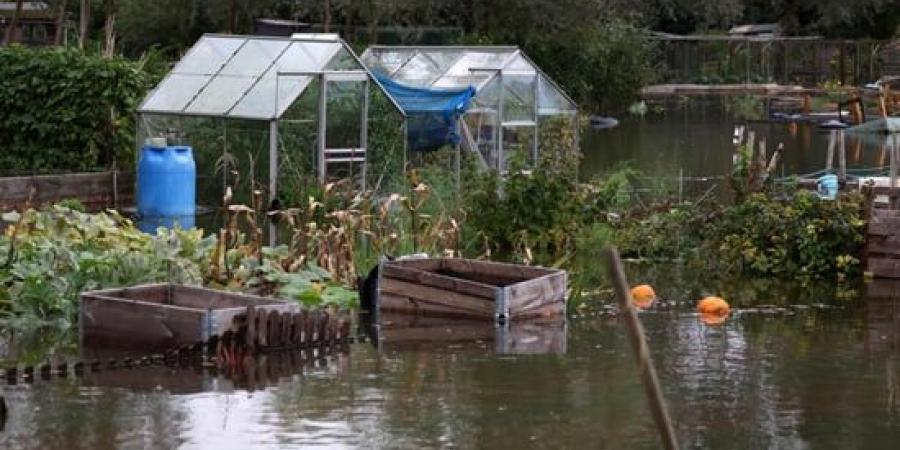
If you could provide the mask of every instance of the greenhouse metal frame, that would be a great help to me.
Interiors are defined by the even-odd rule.
[[[247,154],[251,176],[266,180],[271,202],[279,197],[279,177],[283,160],[289,156],[305,163],[305,171],[297,171],[311,186],[313,179],[319,184],[329,181],[333,167],[339,166],[365,188],[367,170],[370,98],[370,89],[385,91],[347,44],[337,34],[296,34],[290,37],[208,34],[202,36],[156,87],[145,98],[137,110],[137,144],[140,149],[147,137],[178,136],[187,144],[195,146],[199,178],[214,180],[213,186],[198,187],[199,204],[216,204],[221,191],[205,198],[203,193],[213,194],[221,176],[221,190],[229,186],[229,173],[249,167],[240,158]],[[394,100],[384,93],[385,97],[401,118],[406,116]],[[257,188],[251,183],[250,189],[243,189],[244,200]],[[222,169],[230,156],[232,171]],[[236,136],[245,129],[252,130],[245,136]],[[239,141],[250,143],[240,151]],[[267,170],[254,166],[259,161]]]
[[[528,152],[524,159],[533,164],[538,160],[540,151],[539,138],[541,119],[552,116],[569,116],[577,145],[578,133],[578,117],[577,104],[519,48],[514,46],[371,46],[359,57],[371,72],[382,74],[399,83],[431,89],[457,89],[473,86],[476,91],[472,106],[463,117],[459,125],[462,136],[462,143],[477,153],[485,166],[505,173],[508,166],[508,153],[515,149]]]

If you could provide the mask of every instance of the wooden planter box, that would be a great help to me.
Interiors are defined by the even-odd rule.
[[[87,172],[83,173],[10,177],[0,178],[0,211],[16,209],[21,210],[27,205],[37,207],[58,202],[65,199],[78,199],[88,211],[99,211],[132,203],[134,190],[134,174],[126,172]]]
[[[560,316],[565,314],[567,275],[565,271],[545,268],[471,260],[446,258],[442,259],[417,259],[383,262],[379,273],[377,310],[398,312],[425,316],[466,318],[498,321],[502,323],[520,319]]]
[[[83,345],[97,345],[140,349],[146,351],[166,350],[176,346],[204,342],[214,335],[220,336],[232,328],[234,319],[239,316],[245,316],[248,305],[263,310],[295,313],[299,311],[298,305],[275,299],[213,290],[203,288],[166,284],[151,284],[125,288],[86,292],[81,294],[80,313],[80,332]]]

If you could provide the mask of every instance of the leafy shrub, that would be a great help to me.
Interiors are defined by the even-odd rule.
[[[707,240],[718,247],[717,257],[737,265],[741,269],[765,275],[775,275],[817,277],[832,273],[849,274],[857,271],[862,243],[864,223],[860,216],[862,198],[858,195],[846,195],[835,201],[823,200],[810,192],[801,189],[784,202],[762,193],[751,195],[746,201],[724,210],[709,226]]]
[[[115,158],[120,158],[120,166],[128,166],[134,152],[134,110],[152,81],[140,64],[121,59],[105,59],[98,56],[88,56],[76,50],[62,48],[38,49],[11,46],[0,48],[0,139],[5,149],[0,155],[0,172],[10,173],[23,172],[90,170],[109,165]]]

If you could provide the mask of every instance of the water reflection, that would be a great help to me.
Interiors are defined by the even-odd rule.
[[[367,324],[371,329],[370,333],[379,351],[383,352],[404,351],[434,351],[461,350],[492,351],[497,354],[562,354],[566,352],[566,321],[564,317],[527,321],[518,321],[504,325],[495,325],[489,322],[423,317],[405,314],[381,313],[381,324]]]

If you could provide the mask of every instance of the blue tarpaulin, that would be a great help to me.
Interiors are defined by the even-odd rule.
[[[420,151],[435,150],[446,144],[454,145],[458,144],[460,138],[457,132],[456,123],[459,118],[468,108],[476,92],[471,86],[464,89],[452,90],[423,88],[410,86],[399,83],[383,75],[376,74],[377,79],[385,89],[397,102],[407,115],[407,137],[410,149]]]

